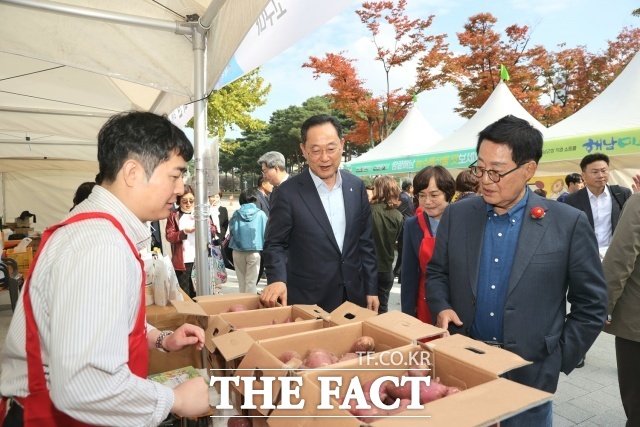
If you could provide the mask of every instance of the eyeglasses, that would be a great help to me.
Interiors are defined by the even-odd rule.
[[[440,198],[445,194],[442,192],[434,192],[429,194],[420,193],[419,192],[417,196],[419,201],[425,201],[428,199],[432,201],[438,200]]]
[[[469,166],[469,169],[474,176],[481,179],[485,172],[488,177],[492,182],[497,183],[501,180],[500,179],[524,166],[527,163],[521,164],[510,170],[501,174],[497,171],[488,169],[480,168],[482,167],[475,166],[476,161]]]
[[[338,153],[343,151],[339,148],[337,147],[330,147],[326,149],[314,149],[310,151],[306,152],[308,153],[306,154],[312,158],[317,159],[321,157],[323,153],[325,153],[330,157],[334,156],[337,152]]]
[[[265,168],[267,169],[262,169],[262,175],[265,175],[268,171],[270,168]]]
[[[193,204],[195,201],[195,199],[181,199],[181,203],[186,204]]]

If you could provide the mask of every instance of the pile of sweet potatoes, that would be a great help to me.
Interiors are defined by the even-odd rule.
[[[377,407],[372,401],[371,396],[371,388],[375,378],[364,384],[363,389],[364,395],[370,409],[357,409],[355,399],[351,400],[349,412],[363,422],[372,422],[377,420],[382,417],[394,415],[406,410],[411,401],[411,383],[407,382],[402,385],[401,378],[398,378],[398,387],[390,381],[383,382],[379,388],[378,395],[380,401],[387,405],[391,405],[399,400],[399,407],[390,410]],[[439,378],[437,377],[431,380],[428,386],[425,381],[420,383],[419,393],[419,400],[422,405],[461,391],[455,387],[449,387],[441,383]],[[430,377],[425,366],[413,366],[407,371],[407,376],[412,377]]]
[[[285,351],[278,357],[285,365],[295,358],[301,360],[302,364],[297,368],[301,370],[319,368],[336,363],[360,357],[364,354],[374,352],[375,348],[375,343],[374,339],[368,336],[362,336],[355,341],[348,352],[338,357],[326,349],[316,348],[309,351],[304,358],[296,351]]]

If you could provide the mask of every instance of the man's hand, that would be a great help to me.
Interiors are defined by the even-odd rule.
[[[179,385],[173,389],[174,395],[174,403],[171,409],[171,412],[182,417],[195,417],[206,414],[210,411],[209,400],[209,388],[203,377],[193,378]]]
[[[447,309],[440,312],[437,317],[437,321],[436,326],[441,328],[447,330],[445,336],[449,336],[448,327],[449,323],[452,322],[458,327],[463,325],[463,322],[459,318],[455,311],[451,309]]]
[[[285,282],[274,282],[267,286],[266,286],[260,295],[260,299],[263,304],[267,307],[276,307],[279,299],[282,306],[287,306],[287,290]]]
[[[201,350],[204,345],[204,330],[197,326],[187,323],[185,323],[172,333],[165,338],[163,342],[163,347],[172,352],[181,350],[190,345],[196,345],[197,350]]]
[[[636,174],[636,175],[632,177],[633,181],[632,188],[633,193],[640,191],[640,174]]]
[[[367,304],[367,308],[376,312],[378,312],[379,305],[379,299],[377,295],[367,295],[366,298]]]
[[[190,234],[195,232],[195,228],[185,228],[184,231],[186,234]]]

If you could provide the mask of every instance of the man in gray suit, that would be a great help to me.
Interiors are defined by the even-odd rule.
[[[431,313],[437,316],[437,325],[446,329],[452,334],[459,333],[502,347],[533,363],[505,374],[511,380],[552,393],[556,390],[560,372],[570,373],[595,340],[602,329],[607,316],[607,292],[595,236],[584,213],[561,203],[545,199],[528,190],[527,183],[535,174],[542,151],[542,134],[525,120],[507,115],[480,132],[476,150],[479,158],[469,168],[481,181],[482,196],[451,204],[444,213],[438,229],[434,253],[427,271],[427,302]],[[523,413],[500,425],[506,426],[552,426],[552,406],[548,403]],[[566,299],[571,303],[570,313],[566,313]]]

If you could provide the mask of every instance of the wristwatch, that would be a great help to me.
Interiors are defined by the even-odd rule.
[[[163,346],[163,342],[165,338],[169,335],[173,333],[173,331],[169,330],[165,330],[160,333],[157,338],[155,344],[156,348],[162,352],[170,352]]]

